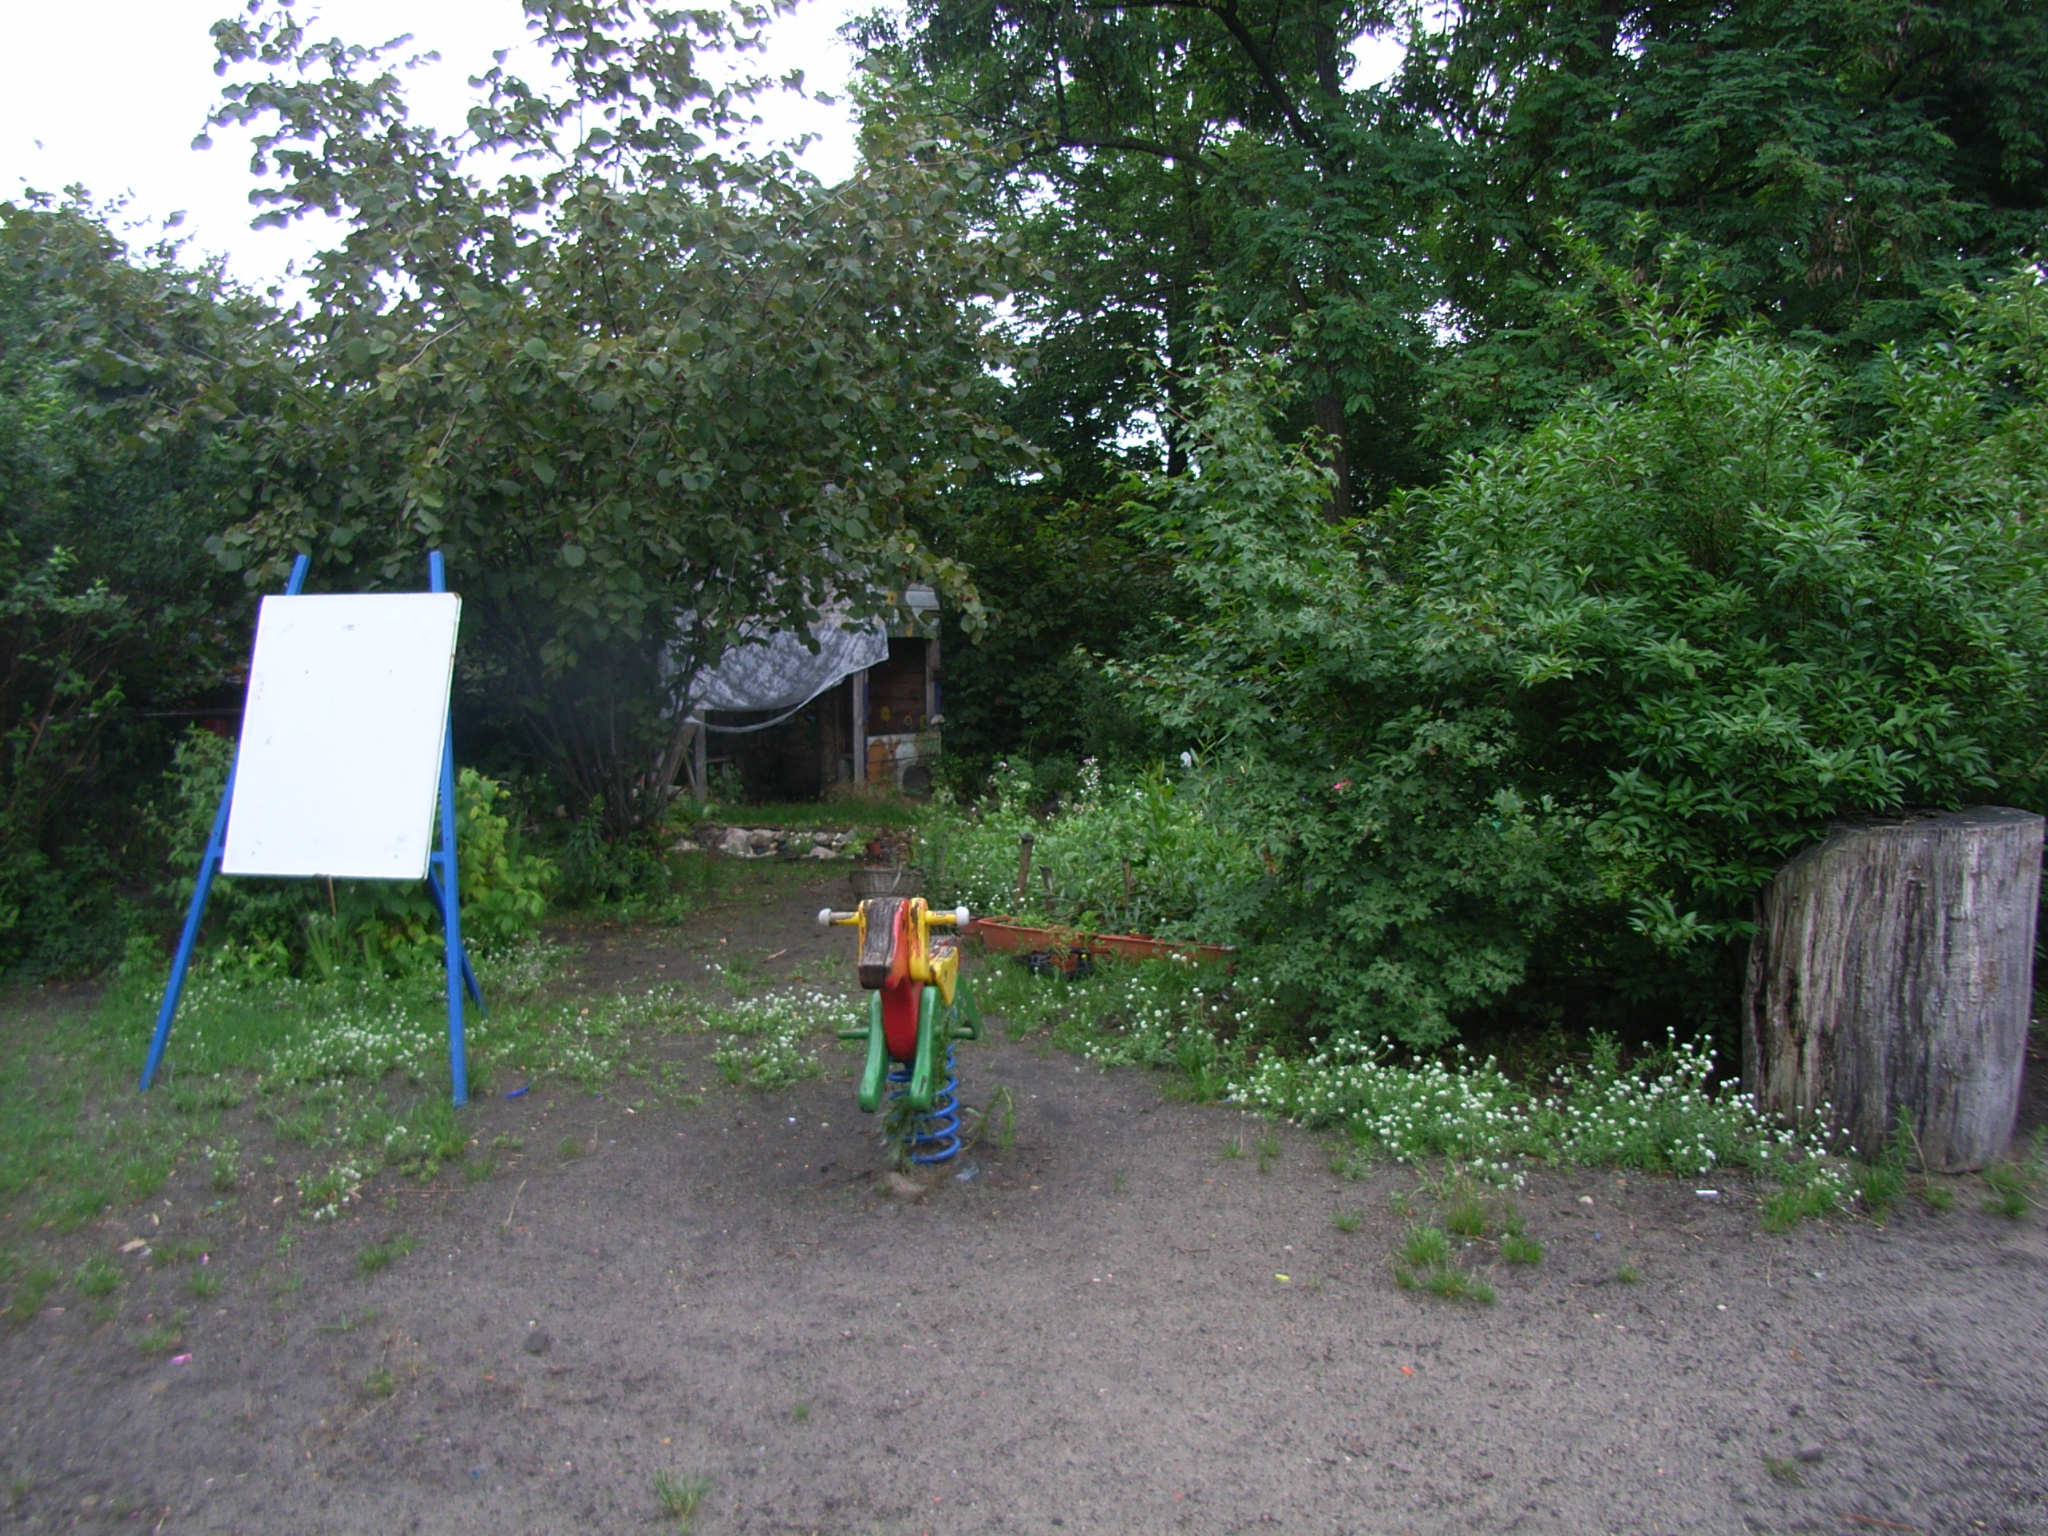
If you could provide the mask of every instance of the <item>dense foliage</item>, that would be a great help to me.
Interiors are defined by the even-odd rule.
[[[1213,366],[1204,376],[1195,475],[1157,487],[1143,517],[1203,605],[1174,650],[1133,674],[1167,722],[1204,743],[1243,827],[1283,866],[1266,914],[1276,973],[1320,1001],[1339,1033],[1429,1044],[1450,1037],[1457,1017],[1509,994],[1536,960],[1614,986],[1654,972],[1656,951],[1701,963],[1747,928],[1750,900],[1783,860],[1838,816],[1980,801],[2039,804],[2048,638],[2038,508],[2048,494],[2048,300],[2030,273],[1965,307],[1956,345],[1926,358],[1891,360],[1882,435],[1859,451],[1841,440],[1842,378],[1814,357],[1754,333],[1717,337],[1625,290],[1636,324],[1611,388],[1579,397],[1538,429],[1358,524],[1335,528],[1323,517],[1325,470],[1273,437],[1271,372]]]
[[[303,549],[326,581],[414,585],[422,551],[445,549],[468,605],[473,698],[503,723],[578,809],[596,801],[609,837],[657,820],[683,751],[675,707],[690,679],[753,622],[801,626],[835,600],[871,613],[910,578],[934,578],[970,613],[973,589],[917,539],[909,516],[1007,445],[977,407],[993,390],[986,304],[1006,292],[1009,243],[978,232],[968,214],[981,174],[974,157],[874,105],[860,174],[828,190],[777,151],[754,153],[734,138],[749,89],[707,79],[699,54],[748,45],[764,15],[535,1],[528,20],[562,78],[558,89],[490,70],[464,133],[449,137],[408,119],[400,77],[379,51],[311,41],[289,10],[264,6],[215,30],[229,84],[218,121],[255,127],[274,219],[336,213],[348,230],[311,271],[312,310],[294,326],[301,386],[289,405],[246,434],[241,523],[218,547],[265,582]]]
[[[218,876],[209,899],[207,936],[235,949],[242,964],[269,972],[330,977],[347,966],[378,976],[441,964],[441,919],[423,882],[285,879]],[[552,861],[526,850],[506,811],[502,786],[467,767],[458,771],[456,794],[457,861],[465,946],[487,956],[534,936],[557,874]],[[232,740],[196,730],[179,743],[160,798],[149,814],[165,853],[160,894],[184,909],[234,755]]]
[[[179,715],[221,701],[246,639],[239,588],[206,553],[205,541],[227,524],[218,500],[233,475],[227,430],[247,398],[266,404],[264,309],[209,272],[188,270],[161,244],[133,258],[92,208],[36,196],[0,206],[0,971],[90,968],[122,952],[121,853],[137,832],[133,808],[165,761]]]

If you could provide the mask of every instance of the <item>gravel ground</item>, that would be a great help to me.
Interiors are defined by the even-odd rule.
[[[476,1145],[516,1138],[486,1176],[374,1186],[355,1219],[308,1229],[255,1189],[219,1208],[195,1169],[75,1242],[132,1270],[118,1313],[54,1307],[0,1335],[0,1460],[9,1520],[25,1528],[288,1533],[673,1531],[656,1487],[708,1488],[687,1525],[696,1533],[1233,1532],[1278,1527],[1329,1533],[1882,1531],[2048,1533],[2048,1241],[2038,1209],[2017,1223],[1984,1213],[1976,1181],[1958,1179],[1947,1215],[1910,1200],[1883,1226],[1843,1219],[1767,1236],[1744,1184],[1538,1173],[1516,1199],[1544,1261],[1512,1268],[1481,1238],[1459,1260],[1498,1292],[1492,1306],[1399,1289],[1390,1264],[1407,1217],[1433,1208],[1412,1171],[1388,1168],[1356,1182],[1329,1173],[1328,1141],[1167,1098],[1161,1076],[1080,1066],[1039,1040],[988,1039],[960,1049],[965,1098],[1011,1090],[1016,1134],[913,1188],[887,1180],[873,1127],[852,1105],[853,1055],[830,1052],[826,1077],[768,1096],[717,1085],[693,1108],[546,1086],[472,1111]],[[700,972],[704,955],[760,956],[764,975],[825,974],[846,941],[805,927],[823,888],[791,888],[671,932],[600,935],[585,966],[588,985]],[[205,1250],[205,1263],[153,1270],[121,1244],[179,1234]],[[144,1353],[136,1338],[175,1307],[190,1311],[178,1356]],[[362,1253],[396,1237],[413,1245],[368,1275]],[[694,1070],[709,1045],[694,1036],[673,1049]],[[199,1272],[222,1282],[204,1301],[189,1294]]]

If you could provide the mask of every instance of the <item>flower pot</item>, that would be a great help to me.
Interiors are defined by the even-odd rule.
[[[1103,934],[1025,923],[1003,916],[975,918],[965,931],[980,938],[986,950],[1008,953],[1074,954],[1136,961],[1175,958],[1198,962],[1232,964],[1236,953],[1234,946],[1161,939],[1148,935]]]

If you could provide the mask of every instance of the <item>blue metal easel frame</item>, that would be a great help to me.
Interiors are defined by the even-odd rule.
[[[455,776],[451,718],[445,734],[438,795],[440,848],[431,854],[426,882],[429,895],[443,920],[446,961],[450,1070],[454,1105],[461,1107],[468,1103],[464,1002],[466,994],[486,1016],[489,1012],[461,938],[456,833]],[[234,793],[237,762],[231,764],[207,846],[201,858],[195,887],[137,1091],[147,1091],[155,1080],[183,988],[215,874],[219,870]],[[445,563],[440,550],[429,553],[429,591],[446,592]],[[311,563],[308,555],[296,557],[284,595],[299,596]]]

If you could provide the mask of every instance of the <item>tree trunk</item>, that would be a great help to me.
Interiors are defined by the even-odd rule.
[[[1984,807],[1954,813],[1837,825],[1824,842],[1792,859],[1766,892],[1750,954],[1743,1015],[1744,1083],[1764,1111],[1806,1128],[1817,1120],[1866,1160],[1877,1155],[1904,1115],[1928,1171],[1978,1169],[2004,1151],[2014,1126],[2031,1008],[2035,930],[2044,818],[2008,808]]]

